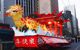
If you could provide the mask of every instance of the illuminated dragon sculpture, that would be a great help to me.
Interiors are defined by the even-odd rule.
[[[64,22],[68,22],[69,20],[62,20],[62,18],[60,16],[62,15],[62,12],[60,12],[60,13],[54,16],[53,14],[55,13],[52,13],[52,14],[38,14],[38,13],[35,13],[38,17],[40,17],[40,18],[35,18],[34,20],[33,18],[27,17],[26,18],[23,18],[23,10],[22,7],[20,5],[13,5],[13,6],[10,6],[10,8],[6,12],[8,16],[11,16],[14,22],[16,27],[17,27],[18,29],[21,29],[25,26],[28,28],[33,30],[34,29],[37,30],[37,28],[38,26],[41,26],[42,29],[45,31],[48,31],[48,28],[46,27],[46,22],[49,22],[50,25],[49,26],[50,26],[50,29],[52,26],[50,23],[54,24],[54,31],[55,33],[58,33],[58,30],[57,27],[60,27],[60,35],[62,35],[62,28],[63,26],[62,26]],[[46,21],[43,21],[43,20],[46,20]],[[48,18],[49,20],[47,20]],[[43,24],[40,24],[43,23]],[[44,16],[46,16],[44,17]],[[41,21],[42,21],[42,22]]]
[[[12,17],[12,18],[14,22],[16,27],[19,29],[23,28],[25,26],[29,28],[29,29],[33,29],[37,30],[37,26],[41,25],[40,26],[43,28],[41,29],[46,30],[48,29],[44,26],[46,25],[42,25],[38,22],[32,18],[26,17],[27,18],[23,18],[23,10],[21,6],[19,5],[12,5],[14,6],[10,6],[10,7],[6,12],[8,16]],[[45,29],[45,28],[46,28],[47,29]]]

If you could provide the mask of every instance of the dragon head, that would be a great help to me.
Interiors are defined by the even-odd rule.
[[[23,10],[21,6],[19,5],[14,5],[10,6],[8,10],[6,12],[7,15],[12,17],[16,16],[21,15],[23,14]]]

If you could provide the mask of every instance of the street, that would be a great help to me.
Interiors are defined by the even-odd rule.
[[[75,43],[77,42],[73,42],[72,44],[67,47],[57,48],[49,48],[49,50],[51,49],[52,50],[80,50],[80,42]]]

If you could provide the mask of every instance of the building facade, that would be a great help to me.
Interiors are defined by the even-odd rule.
[[[51,12],[55,11],[55,9],[58,14],[59,11],[58,0],[51,0]]]
[[[67,16],[71,21],[72,22],[68,22],[67,25],[67,30],[69,31],[74,35],[79,35],[78,25],[78,21],[76,17],[76,10],[74,5],[71,5],[66,7],[65,6],[66,16],[67,14],[66,18]]]
[[[22,6],[24,11],[24,16],[29,16],[30,14],[34,14],[36,12],[41,13],[39,14],[46,13],[50,13],[54,11],[55,9],[58,13],[58,0],[16,0],[16,4],[18,4]]]
[[[38,0],[16,0],[16,4],[21,5],[23,8],[24,12],[24,16],[30,16],[28,15],[33,14],[38,11],[38,6],[37,8],[38,4]]]
[[[3,14],[4,10],[3,12],[4,9],[3,8],[4,3],[3,5],[3,0],[0,0],[0,23],[4,23],[4,19]]]
[[[6,11],[9,7],[10,6],[15,4],[15,0],[0,0],[0,23],[4,23],[12,25],[10,26],[14,25],[12,19],[9,17],[7,17],[4,15]]]
[[[0,17],[1,15],[0,19],[0,23],[3,23],[10,24],[10,26],[14,26],[13,19],[12,21],[11,17],[5,17],[5,15],[4,15],[6,10],[12,5],[13,5],[17,4],[22,6],[24,11],[24,12],[23,16],[26,17],[24,16],[28,16],[35,13],[35,12],[42,13],[50,13],[57,9],[58,12],[58,0],[0,0],[1,1],[0,4],[1,6]]]

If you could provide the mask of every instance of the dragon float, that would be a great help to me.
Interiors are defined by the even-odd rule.
[[[62,16],[62,12],[58,13],[59,14],[54,14],[54,12],[51,14],[43,14],[35,13],[35,15],[39,16],[37,18],[33,18],[29,16],[23,17],[23,10],[21,6],[19,5],[12,5],[14,6],[10,6],[10,7],[6,12],[7,16],[13,17],[12,18],[14,22],[15,26],[11,28],[15,31],[13,32],[15,32],[14,39],[16,47],[37,47],[41,44],[45,44],[46,41],[46,44],[53,46],[57,46],[53,44],[56,44],[61,43],[59,45],[65,44],[66,45],[70,42],[66,40],[67,39],[61,38],[56,38],[54,37],[61,36],[62,38],[63,35],[62,34],[63,24],[71,20],[64,20],[59,16]]]

